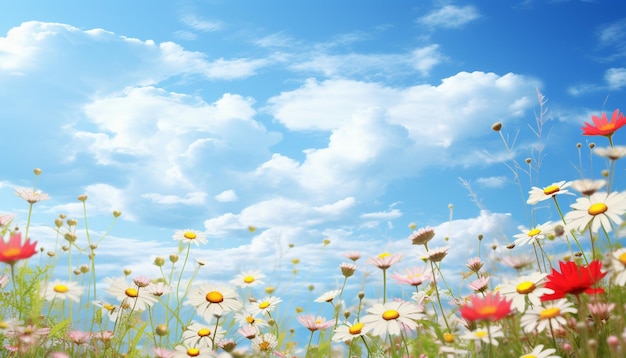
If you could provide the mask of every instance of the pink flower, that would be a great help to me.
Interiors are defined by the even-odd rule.
[[[405,274],[403,275],[399,273],[393,273],[390,277],[394,279],[397,283],[402,284],[406,284],[417,287],[426,281],[431,279],[432,277],[429,271],[425,268],[414,267],[411,269],[405,269]]]
[[[398,254],[391,254],[386,252],[374,257],[369,258],[367,263],[374,265],[383,270],[387,269],[402,259],[402,255]]]
[[[325,329],[330,327],[335,324],[335,320],[326,321],[326,319],[320,316],[308,315],[302,315],[296,317],[299,322],[308,329],[312,332]]]

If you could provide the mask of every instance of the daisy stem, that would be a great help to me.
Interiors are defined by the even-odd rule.
[[[537,261],[539,271],[542,273],[545,271],[542,268],[537,251],[536,244],[534,241],[532,244],[534,253]]]
[[[348,277],[344,277],[344,281],[340,292],[339,295],[338,302],[337,306],[333,307],[335,308],[335,322],[334,329],[336,329],[338,324],[338,319],[341,301],[341,298],[347,282]],[[332,305],[332,300],[331,303]]]
[[[19,295],[20,297],[19,289],[20,285],[18,285],[15,276],[15,270],[14,265],[15,267],[15,262],[14,262],[10,264],[11,270],[11,274],[13,286],[15,293],[14,298],[15,296],[15,308],[18,312],[18,319],[22,320],[21,319],[21,311],[19,305]]]
[[[582,248],[575,234],[571,233],[571,234],[579,249],[586,264],[588,265],[589,263],[583,249]],[[556,198],[556,194],[552,196],[553,199],[558,212],[564,225],[567,225],[566,220],[565,222],[564,216]]]
[[[591,259],[594,260],[596,256],[595,253],[595,242],[593,233],[591,229],[591,225],[588,225],[589,233],[590,237],[591,249]]]
[[[488,345],[489,346],[488,353],[488,357],[491,358],[493,354],[492,347],[493,346],[491,343],[492,343],[492,339],[490,329],[490,325],[488,321],[487,320],[486,329],[487,327],[487,332],[489,340],[490,343]]]
[[[384,305],[386,302],[386,269],[383,269],[383,303]]]
[[[212,342],[211,346],[214,347],[215,347],[215,339],[219,326],[218,326],[221,316],[217,316],[216,318],[216,322],[213,334],[211,336],[211,342]]]
[[[189,242],[187,248],[185,259],[183,262],[177,282],[176,288],[177,306],[177,310],[179,310],[180,305],[180,301],[181,299],[179,295],[180,284],[182,280],[182,278],[186,264],[187,263],[190,252],[191,242]]]
[[[305,356],[306,358],[308,355],[309,351],[313,336],[314,332],[315,331],[311,331],[311,333],[307,346]]]
[[[431,261],[430,260],[431,268],[431,269],[433,273],[433,277],[432,277],[439,307],[440,308],[443,319],[448,330],[449,333],[450,331],[450,327],[447,320],[441,300],[438,288],[437,280],[435,272],[435,264]]]
[[[556,349],[558,349],[559,346],[557,344],[556,339],[552,325],[551,320],[548,321],[551,334],[551,336],[553,343],[553,347]]]
[[[32,213],[33,207],[33,203],[29,203],[29,211],[27,219],[27,223],[25,231],[25,240],[28,239],[28,235],[30,226]]]
[[[609,251],[612,252],[613,252],[612,244],[611,239],[608,233],[604,227],[605,226],[601,226],[607,240],[609,247]]]
[[[360,337],[362,340],[367,351],[367,357],[370,357],[371,353],[370,352],[369,346],[367,344],[364,336],[362,334]]]

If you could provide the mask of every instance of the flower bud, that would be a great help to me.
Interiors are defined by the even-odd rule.
[[[80,201],[85,202],[87,200],[88,196],[86,194],[82,194],[80,195],[76,198]]]
[[[118,210],[114,210],[113,212],[113,216],[116,218],[122,215],[122,212]]]
[[[154,260],[154,264],[159,267],[162,267],[165,263],[165,258],[160,256],[156,256]]]
[[[176,254],[170,254],[169,256],[170,262],[175,263],[179,260],[179,256]]]
[[[493,124],[491,128],[493,129],[491,130],[498,132],[500,131],[502,127],[502,123],[501,122],[497,122]]]
[[[157,335],[162,337],[163,336],[167,335],[169,332],[168,325],[164,324],[160,324],[156,327],[155,331]]]
[[[123,271],[124,275],[127,276],[131,274],[132,272],[132,270],[128,268],[125,268]]]
[[[69,226],[76,226],[78,223],[76,219],[67,219],[66,221]]]
[[[42,169],[38,168],[35,168],[33,171],[36,176],[40,175],[42,173]]]

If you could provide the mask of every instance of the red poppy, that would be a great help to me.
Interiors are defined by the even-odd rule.
[[[511,313],[511,301],[505,298],[500,296],[498,292],[494,294],[488,294],[484,296],[474,295],[470,297],[470,303],[463,305],[460,309],[461,316],[468,321],[474,322],[475,321],[487,320],[492,321],[497,321]]]
[[[611,121],[609,121],[605,112],[602,113],[602,117],[592,116],[593,125],[587,122],[584,123],[584,127],[582,127],[583,135],[592,136],[606,136],[610,137],[620,128],[626,124],[626,117],[624,114],[619,112],[619,109],[616,109],[612,115]]]
[[[22,246],[21,239],[21,233],[16,233],[10,237],[8,244],[4,240],[0,240],[0,261],[11,265],[20,260],[29,258],[36,253],[35,249],[37,242],[30,243],[30,239],[26,239]]]
[[[585,265],[579,266],[574,262],[559,262],[561,273],[552,268],[552,273],[547,276],[547,281],[544,287],[552,289],[555,293],[542,295],[541,300],[544,301],[564,298],[566,294],[571,294],[578,295],[582,293],[591,294],[596,294],[605,292],[602,288],[594,288],[592,287],[602,279],[607,273],[601,271],[602,264],[598,259],[592,262],[587,266]]]

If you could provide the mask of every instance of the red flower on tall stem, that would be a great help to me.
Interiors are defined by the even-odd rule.
[[[613,113],[610,121],[609,122],[605,112],[602,113],[602,117],[592,116],[593,125],[585,121],[583,128],[582,126],[583,135],[592,136],[605,136],[609,137],[613,135],[615,131],[616,131],[623,126],[626,125],[626,116],[622,113],[619,112],[619,109],[616,109]]]
[[[479,295],[474,295],[470,297],[470,303],[463,305],[460,309],[461,316],[468,321],[474,322],[475,321],[497,321],[511,313],[511,301],[496,293],[486,294],[484,297]]]
[[[601,271],[602,263],[598,260],[594,260],[588,265],[578,265],[574,262],[559,262],[561,273],[552,268],[552,273],[547,276],[547,281],[544,287],[552,289],[555,292],[551,294],[545,294],[540,298],[543,301],[553,300],[563,298],[568,294],[578,295],[582,293],[591,294],[597,294],[605,292],[602,288],[593,288],[607,273]]]
[[[8,244],[4,240],[0,240],[0,262],[6,263],[10,265],[14,265],[17,261],[29,258],[35,254],[36,250],[35,248],[37,243],[36,241],[31,243],[29,238],[26,239],[22,246],[21,233],[16,233],[10,237]]]

